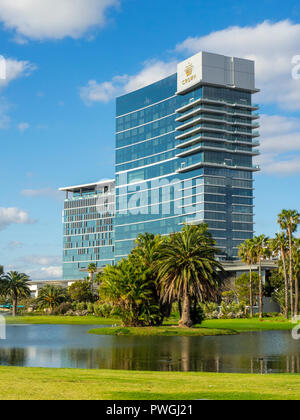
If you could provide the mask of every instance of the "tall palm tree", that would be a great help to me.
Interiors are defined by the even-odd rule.
[[[67,290],[62,287],[51,285],[48,284],[39,291],[39,295],[37,301],[39,307],[43,309],[50,309],[50,313],[52,314],[55,308],[65,301],[67,300]]]
[[[262,271],[262,260],[264,260],[270,256],[270,252],[268,247],[268,243],[269,239],[265,235],[261,235],[253,238],[255,253],[256,253],[257,261],[259,265],[259,315],[262,320],[263,317],[263,292]]]
[[[94,284],[94,275],[97,271],[97,265],[93,263],[90,263],[88,267],[88,270],[91,283],[91,288],[93,292]]]
[[[279,257],[282,262],[282,264],[285,286],[285,316],[288,320],[289,302],[288,294],[289,290],[288,281],[287,264],[287,260],[288,242],[286,237],[284,233],[282,232],[276,234],[275,238],[270,240],[269,243],[270,249],[273,254],[277,257]]]
[[[185,226],[181,232],[172,234],[160,245],[160,257],[158,263],[158,276],[161,285],[164,301],[172,302],[177,298],[183,299],[183,307],[181,319],[179,323],[181,327],[190,327],[194,324],[191,318],[191,299],[195,298],[199,301],[212,300],[216,297],[217,291],[225,277],[225,272],[221,264],[215,258],[216,249],[212,245],[213,241],[209,235],[204,233],[203,226]]]
[[[300,267],[300,239],[294,239],[293,256],[293,260],[294,264],[293,264],[295,279],[295,316],[299,315],[298,314],[299,296],[299,287]]]
[[[295,315],[293,297],[294,292],[293,271],[293,254],[292,250],[293,246],[293,234],[297,229],[300,222],[300,213],[296,210],[283,210],[278,217],[278,222],[282,230],[285,230],[289,239],[289,268],[290,290],[291,314],[293,318]]]
[[[252,319],[253,315],[253,292],[252,271],[252,266],[256,261],[256,255],[254,243],[253,239],[249,239],[239,246],[239,258],[245,263],[250,266],[249,267],[250,281],[249,280],[250,298],[250,316]]]
[[[29,277],[25,274],[12,271],[0,277],[0,295],[9,297],[12,299],[13,311],[13,316],[16,317],[17,311],[18,299],[23,297],[27,297],[31,294],[29,286]]]

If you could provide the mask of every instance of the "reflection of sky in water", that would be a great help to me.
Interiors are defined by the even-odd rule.
[[[295,372],[300,373],[300,341],[293,340],[290,331],[276,331],[242,334],[234,336],[206,337],[129,337],[99,336],[86,334],[94,326],[40,325],[7,326],[7,340],[0,341],[0,364],[5,365],[41,367],[54,367],[104,369],[127,369],[138,370],[236,372],[262,372],[267,373],[274,372]]]

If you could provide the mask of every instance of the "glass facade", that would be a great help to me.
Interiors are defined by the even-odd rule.
[[[217,243],[220,259],[237,259],[239,243],[253,236],[253,173],[260,168],[253,166],[253,157],[259,153],[254,147],[259,146],[257,129],[259,125],[256,120],[260,117],[255,111],[259,108],[252,104],[252,92],[229,87],[201,85],[183,94],[177,94],[177,73],[167,78],[117,99],[116,134],[116,205],[115,228],[115,261],[128,255],[134,245],[134,241],[138,234],[146,232],[165,235],[181,229],[184,223],[207,223]]]
[[[115,192],[114,181],[107,181],[109,182],[60,189],[66,192],[66,199],[64,203],[63,220],[63,279],[73,281],[82,279],[87,276],[87,268],[90,263],[94,263],[99,270],[104,266],[114,263],[114,226],[115,204]]]

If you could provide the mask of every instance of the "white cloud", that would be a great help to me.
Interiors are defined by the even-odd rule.
[[[30,276],[31,280],[36,280],[34,281],[41,280],[62,280],[62,267],[60,264],[59,266],[53,265],[55,266],[50,266],[42,267],[38,269],[28,269],[27,268],[26,273]]]
[[[12,224],[32,224],[36,222],[30,218],[29,215],[26,211],[21,210],[17,208],[6,208],[0,207],[0,230],[3,230]]]
[[[10,241],[8,244],[8,248],[12,249],[16,249],[21,248],[23,247],[23,243],[19,241]]]
[[[267,115],[262,115],[261,120],[261,148],[260,146],[261,155],[256,160],[257,163],[261,165],[263,172],[280,175],[291,175],[296,173],[300,173],[300,155],[297,154],[300,152],[300,120],[292,117],[286,117],[275,115],[271,116]]]
[[[256,65],[257,87],[261,89],[262,93],[257,96],[258,101],[264,103],[276,103],[285,109],[300,110],[300,80],[293,80],[292,75],[292,58],[296,55],[300,55],[300,47],[299,43],[300,35],[300,24],[294,24],[288,20],[279,22],[275,23],[267,21],[252,27],[231,27],[220,31],[214,32],[206,36],[190,38],[187,39],[176,47],[176,51],[182,53],[190,55],[198,52],[202,50],[251,59],[256,61]]]
[[[37,197],[45,197],[55,199],[60,201],[64,199],[64,197],[63,193],[55,189],[48,187],[50,188],[36,189],[26,189],[21,191],[21,195],[34,198]]]
[[[29,264],[45,266],[53,266],[58,265],[62,263],[62,258],[57,256],[51,256],[35,255],[31,255],[29,256],[25,256],[23,259],[23,261]]]
[[[28,123],[23,122],[25,123],[20,123],[18,124],[18,128],[21,133],[24,133],[26,130],[30,128],[30,124]]]
[[[153,60],[145,62],[142,70],[134,76],[125,75],[121,76],[116,76],[109,82],[98,83],[94,80],[90,80],[86,86],[80,89],[80,97],[87,105],[97,102],[108,102],[117,96],[119,96],[141,88],[155,82],[176,72],[177,62],[165,62]]]
[[[61,39],[68,37],[76,39],[80,38],[93,28],[98,28],[102,27],[107,23],[106,14],[108,8],[119,5],[119,0],[18,0],[0,0],[0,21],[2,21],[6,29],[14,31],[16,42],[23,43],[28,39],[36,40]]]
[[[14,59],[10,58],[6,58],[5,61],[6,64],[5,79],[0,79],[0,91],[4,88],[8,86],[13,80],[23,77],[27,77],[32,74],[33,71],[36,70],[36,66],[28,61],[21,61]],[[0,11],[1,9],[1,2],[0,4]]]

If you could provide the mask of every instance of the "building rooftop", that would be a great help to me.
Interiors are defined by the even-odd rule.
[[[81,185],[67,187],[61,188],[60,187],[59,191],[72,192],[77,192],[81,190],[90,190],[109,185],[113,185],[115,183],[115,179],[110,179],[112,180],[105,180],[89,184],[85,184]]]

